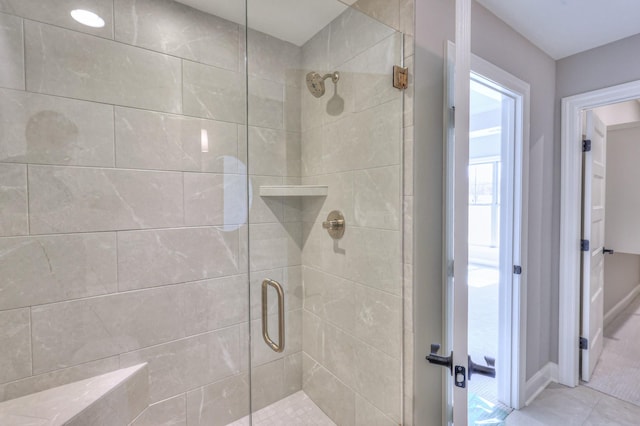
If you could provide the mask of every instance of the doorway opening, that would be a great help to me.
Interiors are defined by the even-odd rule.
[[[586,112],[592,112],[600,107],[617,104],[640,98],[640,80],[562,99],[562,138],[560,268],[559,329],[559,383],[569,386],[578,386],[580,378],[590,380],[609,332],[605,327],[605,319],[615,318],[617,313],[633,307],[631,303],[639,290],[632,289],[617,302],[605,307],[604,297],[606,284],[601,287],[598,283],[606,283],[605,276],[609,275],[606,267],[606,262],[617,263],[634,249],[613,241],[604,227],[607,221],[622,225],[621,233],[626,236],[638,235],[639,230],[632,230],[619,219],[607,218],[605,204],[607,196],[605,191],[584,191],[601,198],[593,203],[583,202],[582,194],[584,186],[583,177],[592,179],[593,173],[586,167],[591,160],[583,151],[583,140],[590,140],[594,132],[589,123],[595,121],[586,119]],[[586,216],[582,227],[583,211],[594,212],[593,205],[599,203],[602,207],[603,224],[597,228],[591,225],[594,221]],[[610,167],[604,176],[609,175],[609,169],[618,172],[628,170],[635,171],[636,167],[623,167],[618,163],[614,169]],[[618,254],[604,258],[603,250],[611,246]],[[620,265],[615,265],[608,272],[616,272]],[[624,194],[618,199],[627,200],[630,194]],[[626,154],[621,159],[631,159],[632,155]],[[601,270],[595,267],[600,263],[605,263]],[[588,248],[581,240],[590,240]],[[603,336],[597,341],[598,329]],[[606,148],[600,148],[604,154],[606,159]],[[619,359],[614,365],[622,366]],[[593,262],[583,261],[590,258]],[[593,279],[597,284],[591,285]],[[610,187],[608,182],[604,188]]]
[[[518,105],[518,95],[478,73],[472,71],[470,85],[469,182],[468,244],[468,352],[472,362],[495,366],[496,378],[476,374],[470,378],[468,399],[469,425],[484,420],[503,418],[510,412],[512,404],[511,395],[512,331],[513,300],[512,296],[514,265],[521,271],[521,267],[514,258],[514,245],[519,245],[519,223],[515,223],[515,174],[521,172],[515,163],[517,146],[520,142],[516,129],[518,117],[522,112]]]
[[[637,387],[640,376],[637,360],[640,349],[638,334],[640,330],[640,244],[637,240],[640,224],[638,213],[640,209],[640,196],[633,188],[639,177],[637,170],[637,160],[640,156],[640,146],[636,143],[640,135],[640,103],[637,99],[585,110],[581,116],[583,129],[582,230],[582,263],[580,313],[580,379],[585,386],[640,406],[640,392]]]

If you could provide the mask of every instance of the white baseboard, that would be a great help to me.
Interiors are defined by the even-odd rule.
[[[532,377],[526,381],[525,390],[525,395],[526,399],[525,406],[527,406],[552,382],[558,382],[558,364],[549,362]]]
[[[620,301],[604,315],[604,325],[605,327],[610,324],[613,319],[619,315],[631,302],[640,292],[640,282],[627,296]]]

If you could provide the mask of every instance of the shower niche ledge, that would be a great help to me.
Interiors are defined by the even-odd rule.
[[[324,185],[264,185],[260,187],[260,196],[265,197],[323,197],[328,195],[328,186]]]

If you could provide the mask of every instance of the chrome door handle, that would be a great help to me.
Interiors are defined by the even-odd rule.
[[[262,333],[265,343],[274,351],[280,353],[284,351],[285,345],[285,330],[284,307],[284,293],[281,285],[276,280],[266,279],[262,283]],[[278,321],[279,341],[277,344],[270,338],[268,330],[268,287],[271,286],[277,291],[278,297]]]

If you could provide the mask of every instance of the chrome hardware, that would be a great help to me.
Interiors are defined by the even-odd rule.
[[[274,351],[279,353],[284,351],[285,345],[285,330],[284,307],[284,293],[281,285],[276,280],[266,279],[262,283],[262,333],[265,343]],[[277,345],[270,337],[268,331],[268,287],[271,286],[277,291],[278,297],[278,320],[279,342]]]
[[[335,210],[330,212],[327,218],[327,221],[322,222],[322,227],[328,230],[329,235],[334,239],[340,239],[344,235],[345,229],[345,220],[343,214],[339,211]]]

